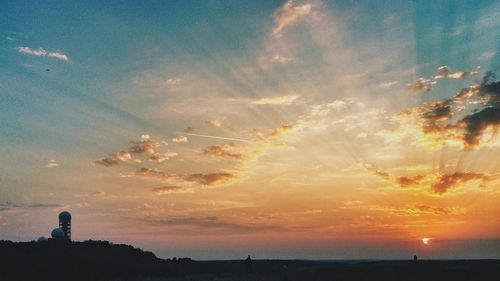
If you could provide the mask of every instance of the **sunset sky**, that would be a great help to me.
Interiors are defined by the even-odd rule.
[[[423,258],[500,258],[500,1],[220,1],[1,1],[0,23],[0,239],[24,241],[50,235],[60,211],[67,210],[73,214],[73,240],[102,239],[152,250],[161,257],[185,256],[197,259],[260,258],[294,258],[339,259],[364,258],[390,259],[411,258],[415,254]]]

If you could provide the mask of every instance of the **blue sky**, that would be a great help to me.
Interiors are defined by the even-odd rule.
[[[463,88],[470,89],[472,100],[482,91],[481,80],[487,71],[498,72],[500,5],[495,1],[309,1],[81,1],[7,1],[1,5],[0,26],[0,239],[26,240],[50,232],[54,214],[66,208],[81,219],[74,232],[76,239],[108,239],[145,247],[166,256],[183,255],[198,258],[230,258],[245,255],[250,250],[236,243],[242,239],[251,241],[262,257],[308,257],[337,258],[354,257],[395,258],[408,256],[424,235],[449,246],[452,241],[465,241],[451,254],[439,248],[421,250],[430,257],[498,257],[499,253],[486,250],[482,241],[498,241],[499,220],[487,215],[499,210],[493,202],[498,195],[500,165],[498,157],[497,119],[480,132],[477,144],[467,140],[461,126],[448,126],[481,109],[478,99],[454,105],[452,118],[436,121],[442,130],[429,133],[425,103],[453,98]],[[451,177],[454,188],[436,191],[439,183]],[[484,231],[464,231],[475,226],[478,217],[484,217]],[[364,251],[346,253],[346,245],[363,244]],[[379,254],[381,245],[394,245],[386,254]],[[225,235],[233,247],[225,247],[219,235]],[[411,189],[401,183],[403,178],[412,179]],[[370,229],[372,234],[360,234],[359,228]],[[273,241],[283,241],[274,248],[267,245]],[[414,114],[402,121],[405,112]]]

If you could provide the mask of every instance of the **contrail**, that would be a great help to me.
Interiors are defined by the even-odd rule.
[[[235,138],[225,137],[213,136],[211,135],[197,134],[182,132],[173,132],[177,134],[182,134],[192,136],[209,138],[226,140],[239,141],[239,142],[252,143],[252,142],[248,140]]]

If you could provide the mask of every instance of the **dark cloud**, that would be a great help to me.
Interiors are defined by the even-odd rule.
[[[482,186],[489,181],[496,180],[499,176],[498,174],[488,175],[488,174],[472,172],[459,172],[443,174],[437,174],[437,178],[435,174],[393,177],[389,173],[378,171],[373,171],[374,174],[386,180],[389,180],[404,188],[419,186],[423,185],[428,186],[433,193],[442,194],[459,185],[460,184],[475,180],[479,180]]]
[[[154,188],[153,187],[152,192],[158,195],[168,194],[173,193],[177,193],[185,191],[185,188],[181,187],[182,186],[166,185],[168,186],[163,186]]]
[[[149,135],[146,134],[141,136],[141,140],[139,141],[132,141],[129,143],[134,144],[127,150],[131,153],[142,153],[153,154],[155,153],[155,149],[161,145],[159,143],[152,140]]]
[[[64,208],[65,206],[60,204],[44,203],[23,204],[14,203],[10,202],[6,202],[4,203],[0,203],[0,212],[3,212],[17,210],[38,209],[55,209]]]
[[[204,149],[203,151],[205,155],[209,155],[219,157],[227,157],[239,160],[243,160],[244,158],[243,154],[234,152],[230,150],[235,147],[235,143],[225,143],[227,144],[219,145],[212,145]]]
[[[170,174],[155,168],[148,168],[144,167],[135,172],[136,177],[137,176],[149,178],[154,178],[163,180],[167,180],[176,178],[176,174]]]
[[[400,185],[402,187],[407,187],[417,185],[421,182],[420,181],[425,177],[422,175],[415,175],[417,176],[409,177],[404,176],[396,178],[396,183]]]
[[[464,117],[463,119],[459,121],[459,126],[463,127],[465,132],[463,136],[463,140],[467,147],[470,148],[477,146],[480,142],[481,138],[488,129],[492,129],[493,133],[497,134],[500,123],[500,81],[491,81],[495,79],[495,75],[491,72],[487,72],[480,87],[480,96],[485,98],[484,104],[484,108]]]
[[[219,172],[217,173],[208,173],[204,174],[200,173],[191,174],[184,177],[184,180],[191,182],[195,182],[202,185],[212,185],[225,182],[235,177],[235,175],[225,172]]]
[[[417,118],[423,133],[430,134],[442,140],[457,139],[461,141],[466,149],[470,149],[478,147],[481,143],[482,138],[490,129],[495,137],[500,126],[500,81],[495,81],[495,76],[488,71],[480,84],[474,84],[467,88],[463,89],[452,98],[437,100],[427,103],[422,106],[402,111],[400,115],[414,116]],[[467,107],[475,106],[471,113],[465,114],[462,111]]]
[[[483,183],[490,180],[490,177],[486,175],[481,173],[465,172],[455,172],[457,173],[447,174],[441,175],[436,182],[432,184],[432,190],[436,193],[441,194],[446,192],[450,189],[456,186],[461,183],[465,183],[472,180],[479,180]]]
[[[280,231],[285,230],[281,227],[272,225],[243,224],[229,222],[225,221],[217,217],[187,217],[183,218],[172,218],[160,220],[151,220],[147,221],[151,224],[158,225],[182,226],[198,228],[205,230],[215,231],[219,230],[227,232],[228,231],[232,233],[247,233],[252,232],[275,231]]]
[[[459,124],[464,127],[465,132],[463,136],[463,140],[467,148],[472,148],[476,146],[481,142],[481,138],[484,134],[489,128],[493,129],[493,133],[496,134],[498,130],[498,126],[500,125],[500,107],[495,106],[491,106],[484,109],[476,113],[467,116],[462,119]]]
[[[188,127],[183,130],[183,131],[187,133],[193,133],[198,131],[197,128],[192,127]]]
[[[121,162],[117,159],[111,156],[98,160],[96,160],[95,163],[100,165],[107,166],[113,166],[121,164],[119,163]]]

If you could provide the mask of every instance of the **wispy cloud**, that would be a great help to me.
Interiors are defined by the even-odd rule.
[[[285,56],[278,54],[272,55],[271,62],[276,63],[283,64],[287,64],[293,61],[293,58]]]
[[[437,74],[431,78],[425,79],[427,78],[419,78],[414,82],[407,85],[407,89],[414,92],[424,92],[422,91],[428,92],[432,90],[437,84],[439,80],[447,78],[452,79],[464,79],[474,77],[480,75],[479,67],[473,71],[465,71],[451,72],[451,67],[444,65],[437,68]]]
[[[67,208],[69,206],[59,204],[45,203],[22,204],[10,202],[5,202],[7,203],[0,203],[0,212],[6,212],[25,211],[31,209],[54,209],[58,210],[63,208]]]
[[[376,88],[382,89],[386,89],[390,88],[395,85],[398,84],[398,81],[391,81],[387,82],[381,83],[376,86]]]
[[[299,97],[298,95],[286,95],[284,96],[266,97],[253,101],[252,104],[259,105],[280,105],[282,104],[289,105],[296,101]]]
[[[294,5],[293,0],[289,0],[275,12],[274,17],[275,25],[271,34],[275,37],[280,37],[284,29],[293,24],[304,18],[312,13],[312,4]]]
[[[498,179],[500,175],[496,174],[488,174],[476,172],[465,172],[443,173],[420,174],[412,176],[391,176],[389,173],[376,170],[372,173],[386,180],[393,182],[402,188],[421,187],[425,187],[434,194],[443,194],[463,184],[473,181],[480,181],[480,186],[484,186],[488,182],[493,181]]]
[[[235,175],[230,173],[224,172],[219,172],[215,173],[208,173],[204,174],[200,173],[190,174],[184,177],[184,180],[191,182],[195,182],[202,185],[213,185],[217,184],[224,183],[236,177],[235,176]]]
[[[55,160],[49,160],[49,162],[44,166],[47,168],[55,168],[60,167],[60,164]]]
[[[152,189],[152,192],[157,195],[162,195],[176,193],[183,193],[188,192],[191,190],[180,186],[171,185],[167,185],[165,186],[157,187]]]
[[[53,58],[64,61],[69,61],[69,59],[67,55],[61,52],[57,51],[46,51],[46,50],[42,48],[34,49],[28,48],[30,47],[18,46],[17,49],[19,53],[27,54],[37,56],[46,56],[52,58]]]
[[[160,219],[147,219],[148,222],[155,225],[168,225],[172,227],[179,226],[187,226],[191,228],[195,227],[194,228],[198,231],[202,230],[206,232],[207,231],[213,232],[216,231],[221,231],[233,233],[245,233],[258,232],[279,231],[283,231],[285,230],[281,227],[273,225],[255,224],[246,224],[230,222],[218,217],[174,217],[176,218]]]

